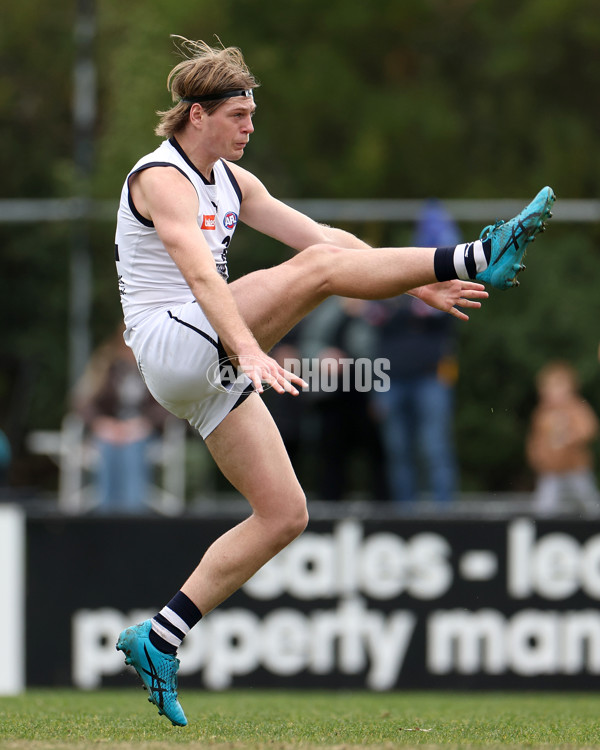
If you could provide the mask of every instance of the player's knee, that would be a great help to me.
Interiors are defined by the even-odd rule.
[[[342,248],[326,243],[320,243],[309,246],[297,256],[303,258],[309,262],[311,266],[315,266],[318,270],[323,271],[331,267],[332,263],[334,263],[338,255],[343,252]]]
[[[320,243],[308,247],[296,256],[299,262],[304,265],[304,274],[311,274],[314,279],[315,286],[322,292],[323,298],[333,293],[331,290],[333,276],[337,255],[342,252],[341,248],[324,243]]]
[[[306,528],[308,521],[308,512],[306,504],[306,499],[303,492],[299,491],[296,498],[289,500],[278,515],[277,522],[277,532],[278,544],[282,548],[298,537]]]

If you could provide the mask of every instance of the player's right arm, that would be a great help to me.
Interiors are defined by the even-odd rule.
[[[146,218],[152,221],[162,243],[182,274],[229,355],[242,360],[243,367],[259,392],[262,392],[261,380],[268,383],[281,393],[285,391],[297,393],[290,381],[302,382],[288,373],[262,351],[252,333],[242,318],[227,284],[217,271],[214,259],[198,225],[198,197],[192,184],[177,169],[169,167],[153,167],[138,173],[130,183],[131,197],[138,211]],[[252,362],[253,366],[247,369],[246,362]]]

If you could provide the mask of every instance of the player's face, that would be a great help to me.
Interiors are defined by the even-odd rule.
[[[235,97],[226,101],[211,115],[205,119],[206,130],[204,134],[211,144],[213,150],[218,158],[223,158],[234,161],[240,159],[249,140],[250,135],[254,130],[252,118],[256,109],[253,99],[249,97]]]

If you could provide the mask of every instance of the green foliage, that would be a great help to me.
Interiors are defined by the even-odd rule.
[[[107,89],[100,149],[103,174],[118,174],[151,144],[155,110],[169,103],[164,81],[175,59],[167,34],[173,33],[240,46],[259,80],[257,130],[245,163],[278,192],[295,197],[474,197],[528,195],[542,182],[556,184],[563,195],[574,197],[597,194],[600,168],[594,133],[600,105],[592,93],[600,77],[600,65],[596,54],[599,7],[591,0],[540,2],[448,3],[442,0],[411,3],[383,0],[376,3],[306,0],[283,3],[276,1],[223,0],[217,3],[130,3],[126,24],[115,3],[102,2],[100,20],[108,52],[101,69]]]
[[[600,314],[600,299],[592,291],[600,281],[600,248],[597,234],[557,224],[543,238],[536,241],[526,259],[528,270],[521,276],[523,283],[519,289],[495,293],[461,330],[461,378],[459,382],[457,429],[465,489],[518,491],[528,488],[529,477],[523,463],[524,441],[535,400],[534,380],[536,372],[550,360],[560,359],[570,361],[578,371],[584,395],[600,414],[600,395],[598,391],[598,330],[594,322]]]
[[[72,130],[70,123],[71,71],[73,56],[72,38],[73,8],[71,3],[45,4],[37,0],[24,0],[4,8],[0,32],[0,137],[3,147],[0,151],[1,197],[52,197],[57,194],[56,173],[63,159],[70,159]]]
[[[600,74],[600,7],[596,0],[399,1],[321,0],[179,0],[129,0],[126,8],[115,0],[96,2],[98,102],[93,189],[94,197],[116,200],[126,171],[155,144],[156,110],[170,106],[165,77],[178,60],[169,33],[239,46],[262,85],[257,94],[256,130],[244,162],[278,197],[385,198],[530,198],[543,184],[551,184],[561,198],[593,198],[600,194],[600,151],[597,147]],[[523,439],[534,396],[531,378],[541,363],[557,356],[570,358],[579,368],[585,393],[597,408],[598,227],[556,225],[533,249],[530,268],[518,293],[497,294],[461,330],[461,373],[457,429],[465,489],[499,490],[524,487],[530,479],[523,461]],[[0,117],[2,197],[52,197],[76,194],[71,114],[75,0],[57,5],[24,0],[5,7],[0,32]],[[64,224],[0,227],[4,265],[3,318],[11,322],[0,345],[1,360],[25,362],[34,382],[29,397],[23,396],[18,438],[31,428],[57,425],[66,402],[70,229]],[[113,267],[113,225],[99,222],[91,227],[94,280],[93,334],[95,343],[112,329],[119,313]],[[234,274],[277,262],[287,252],[248,231],[240,231],[231,255]],[[379,245],[398,227],[349,227]],[[6,421],[10,387],[3,387],[0,419]],[[465,237],[477,235],[480,227],[463,227]]]

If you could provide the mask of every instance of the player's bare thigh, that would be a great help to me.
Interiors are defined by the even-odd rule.
[[[204,441],[223,474],[242,495],[247,498],[257,516],[285,525],[298,526],[297,534],[306,523],[306,504],[303,491],[297,479],[281,437],[271,415],[259,395],[254,393],[228,415],[221,423]],[[293,398],[282,394],[281,398]]]
[[[230,287],[242,316],[263,349],[267,352],[296,324],[329,295],[326,277],[325,258],[318,248],[310,248],[278,266],[253,272],[233,282]]]

